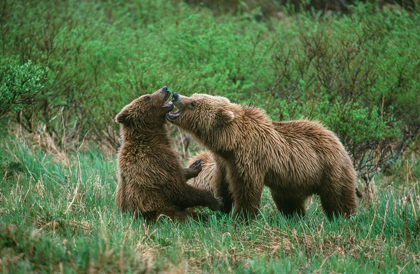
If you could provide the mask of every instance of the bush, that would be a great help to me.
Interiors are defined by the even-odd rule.
[[[282,12],[286,11],[291,12],[296,12],[315,11],[326,12],[330,11],[334,12],[351,13],[351,5],[358,3],[373,3],[379,7],[388,6],[393,7],[397,7],[396,5],[409,9],[415,9],[419,4],[414,0],[383,0],[379,1],[375,0],[306,0],[230,0],[184,0],[188,3],[207,7],[213,10],[217,13],[235,13],[249,12],[255,9],[260,9],[262,13],[254,17],[258,20],[269,20],[270,17],[281,17]]]
[[[20,64],[30,64],[43,80],[35,83],[43,86],[31,89],[37,101],[31,108],[20,108],[20,120],[29,130],[43,126],[59,146],[78,147],[85,139],[116,150],[118,146],[118,125],[112,120],[123,106],[142,94],[152,92],[164,85],[182,94],[205,93],[229,97],[232,101],[245,104],[252,103],[265,109],[273,120],[285,120],[305,117],[318,120],[337,133],[350,153],[359,172],[366,181],[377,171],[391,164],[418,135],[420,126],[418,111],[420,83],[418,73],[420,67],[418,11],[408,12],[402,9],[379,9],[376,5],[360,4],[351,8],[351,15],[336,15],[307,12],[265,20],[254,20],[264,15],[263,10],[249,5],[236,15],[222,13],[216,16],[208,9],[179,2],[143,0],[139,1],[83,2],[69,0],[62,3],[47,1],[5,1],[0,7],[0,23],[2,56],[19,59]],[[48,67],[48,73],[40,72]]]
[[[6,58],[0,61],[0,117],[9,112],[19,112],[26,106],[33,104],[36,100],[37,95],[43,90],[45,81],[47,76],[48,68],[42,68],[41,66],[33,64],[30,60],[21,66],[13,59]]]
[[[417,70],[420,66],[420,54],[417,49],[419,40],[410,37],[419,37],[419,30],[415,27],[418,14],[414,16],[403,10],[397,11],[386,10],[382,11],[370,5],[360,5],[353,8],[353,15],[349,17],[340,17],[320,18],[316,25],[312,16],[300,14],[299,41],[291,47],[286,43],[280,42],[273,66],[277,75],[270,95],[275,100],[280,100],[281,108],[275,109],[280,119],[294,119],[302,116],[320,120],[337,133],[351,155],[358,172],[367,182],[375,172],[386,167],[400,155],[419,132],[420,120],[418,113],[420,83]]]

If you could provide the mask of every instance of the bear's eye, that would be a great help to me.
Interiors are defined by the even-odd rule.
[[[145,99],[146,101],[150,101],[151,99],[148,95]]]
[[[194,108],[196,106],[195,102],[191,102],[190,105],[191,108]]]

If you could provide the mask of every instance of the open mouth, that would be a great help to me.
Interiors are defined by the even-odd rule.
[[[172,121],[176,119],[180,116],[181,112],[179,109],[177,110],[176,111],[167,113],[167,118]]]
[[[163,107],[161,108],[173,108],[173,106],[174,106],[172,102],[170,102],[161,106]]]
[[[165,95],[164,100],[163,98],[162,108],[172,109],[174,106],[172,102],[169,102],[165,104],[165,102],[169,99],[170,95],[170,92],[167,92]]]

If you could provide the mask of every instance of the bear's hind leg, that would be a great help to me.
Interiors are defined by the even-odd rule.
[[[196,212],[193,208],[187,208],[183,210],[180,210],[182,209],[174,211],[171,217],[172,220],[175,220],[180,222],[184,222],[190,219],[197,221],[203,221],[203,222],[207,221],[209,216],[207,214],[201,213]]]
[[[305,207],[305,203],[306,197],[292,197],[285,195],[281,195],[275,192],[274,190],[270,189],[272,197],[277,207],[280,212],[288,217],[292,217],[295,215],[301,216],[305,216],[306,212]]]

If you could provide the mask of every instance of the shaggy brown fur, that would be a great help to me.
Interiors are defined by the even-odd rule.
[[[118,156],[119,182],[116,195],[116,204],[124,211],[128,211],[141,216],[148,220],[154,220],[162,214],[174,219],[183,220],[188,216],[196,217],[198,215],[189,207],[206,206],[213,210],[219,209],[221,203],[208,191],[196,188],[185,183],[187,179],[197,175],[201,169],[200,162],[196,162],[186,169],[182,169],[180,160],[176,154],[171,148],[165,116],[173,107],[171,103],[165,105],[165,101],[170,97],[170,91],[165,87],[152,94],[147,94],[142,96],[123,108],[116,117],[116,121],[121,125],[122,144]]]
[[[343,146],[335,135],[318,123],[306,120],[301,120],[286,122],[271,122],[263,110],[255,107],[247,107],[232,103],[226,98],[194,93],[191,97],[180,96],[175,93],[172,100],[180,111],[166,115],[168,120],[190,133],[213,153],[216,163],[215,182],[211,184],[216,187],[216,195],[224,198],[225,211],[230,211],[233,203],[235,207],[234,217],[243,212],[254,218],[258,210],[264,185],[268,186],[277,208],[286,215],[305,214],[305,199],[314,194],[318,194],[326,214],[330,218],[338,214],[349,216],[357,211],[356,194],[356,174],[349,157]]]

